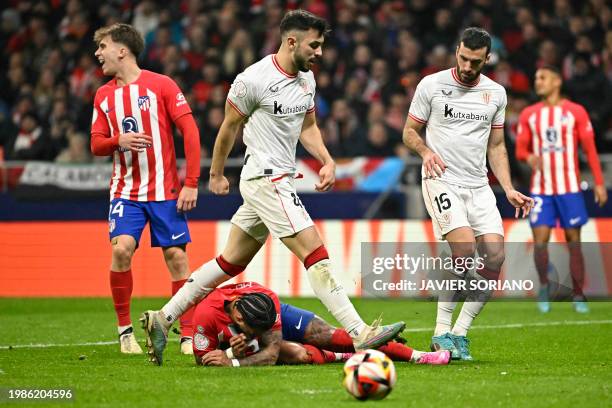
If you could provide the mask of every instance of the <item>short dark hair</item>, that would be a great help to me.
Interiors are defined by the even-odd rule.
[[[116,23],[109,26],[98,29],[94,34],[94,42],[98,45],[106,36],[110,36],[113,42],[124,44],[137,59],[144,49],[144,41],[142,36],[132,25],[121,23]]]
[[[560,77],[562,77],[562,73],[561,69],[557,66],[552,64],[545,64],[537,68],[540,69],[548,70],[554,73]]]
[[[330,32],[329,26],[326,20],[317,16],[314,14],[305,10],[298,9],[287,12],[280,23],[280,32],[282,36],[289,31],[293,30],[306,31],[310,29],[315,29],[321,35],[325,35]]]
[[[486,47],[486,54],[489,55],[491,48],[491,38],[488,32],[482,28],[476,27],[469,27],[463,31],[459,42],[464,44],[464,46],[472,50],[476,50],[481,48]]]
[[[269,330],[275,324],[277,317],[277,312],[274,302],[269,295],[259,292],[254,292],[242,296],[236,300],[235,306],[242,316],[246,325],[252,328],[264,331]]]

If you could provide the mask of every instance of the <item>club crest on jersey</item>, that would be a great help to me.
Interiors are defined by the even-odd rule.
[[[302,78],[301,77],[298,81],[298,83],[302,89],[305,94],[307,94],[311,93],[310,85],[306,79]]]
[[[491,93],[488,91],[483,91],[482,94],[483,101],[488,105],[491,99]]]
[[[194,345],[197,350],[201,350],[202,351],[207,349],[209,345],[209,340],[204,334],[200,333],[196,333],[193,338]]]
[[[239,81],[235,81],[231,88],[233,88],[231,90],[234,95],[239,98],[243,98],[245,97],[247,93],[247,89],[245,84],[243,81],[237,80]]]
[[[138,101],[138,106],[141,111],[148,111],[150,108],[150,100],[149,96],[139,96]]]
[[[138,123],[136,119],[134,117],[130,116],[125,116],[122,121],[122,125],[123,133],[132,133],[130,132],[137,133],[138,131]]]

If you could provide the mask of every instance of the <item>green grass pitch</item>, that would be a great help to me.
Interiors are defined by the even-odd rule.
[[[163,367],[152,366],[144,356],[125,356],[120,354],[118,344],[82,344],[115,341],[114,313],[110,299],[0,299],[0,388],[71,388],[75,391],[72,406],[145,406],[149,407],[186,406],[219,407],[307,407],[358,406],[363,403],[353,399],[341,386],[342,365],[236,368],[195,367],[191,357],[178,354],[178,336],[172,335]],[[397,363],[398,381],[392,393],[383,401],[365,403],[383,406],[414,407],[434,406],[445,407],[542,406],[561,407],[611,406],[612,397],[612,303],[592,302],[590,314],[580,315],[573,312],[570,303],[555,303],[549,315],[540,315],[533,302],[492,302],[486,306],[470,333],[474,362],[454,362],[450,366],[436,367]],[[384,311],[384,321],[403,319],[408,324],[405,336],[413,347],[424,350],[428,345],[435,317],[435,303],[423,301],[357,299],[354,303],[368,321]],[[131,315],[136,323],[140,311],[162,306],[162,299],[134,299]],[[307,308],[333,322],[316,299],[284,299],[298,306]],[[41,403],[19,403],[19,406],[41,406]],[[139,340],[144,339],[139,326],[136,330]],[[24,346],[33,344],[46,345],[42,347]]]

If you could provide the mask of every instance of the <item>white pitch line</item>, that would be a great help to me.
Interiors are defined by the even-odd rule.
[[[499,325],[480,325],[474,326],[470,329],[505,329],[531,327],[564,326],[562,325],[583,325],[606,324],[612,324],[612,320],[580,320],[578,321],[555,321],[547,322],[525,323],[518,323]],[[98,342],[70,343],[31,344],[5,345],[0,345],[0,350],[31,348],[69,347],[80,346],[96,346],[113,345],[118,344],[118,341],[100,341]],[[426,328],[408,328],[403,331],[405,332],[420,332],[431,331],[433,327],[428,327]],[[170,339],[171,342],[178,342],[180,339]]]
[[[580,325],[603,324],[612,324],[612,320],[581,320],[579,321],[555,321],[547,322],[525,323],[518,323],[498,325],[478,325],[471,327],[471,330],[476,329],[500,329],[513,328],[536,327],[558,326],[567,325]],[[408,328],[403,331],[405,332],[417,332],[430,331],[433,329],[431,328]]]

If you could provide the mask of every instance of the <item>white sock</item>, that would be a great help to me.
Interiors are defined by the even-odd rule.
[[[475,317],[479,314],[483,307],[486,302],[480,301],[476,301],[467,299],[463,304],[461,311],[458,317],[452,330],[452,334],[459,336],[466,336],[469,329]]]
[[[131,327],[132,327],[131,323],[130,325],[120,326],[118,326],[118,332],[120,336],[125,330],[126,330]]]
[[[451,328],[453,313],[458,302],[450,301],[444,301],[438,300],[437,309],[436,325],[434,332],[434,336],[438,336],[446,333],[451,331]]]
[[[185,311],[208,295],[212,290],[222,283],[232,278],[222,270],[215,258],[207,262],[193,272],[182,287],[177,292],[161,309],[169,326],[179,318]]]
[[[312,288],[316,295],[334,317],[343,327],[349,334],[353,338],[359,336],[367,326],[357,312],[348,297],[343,287],[338,283],[330,272],[330,264],[329,259],[324,259],[310,266],[307,271],[309,280]]]
[[[411,362],[417,362],[418,360],[425,352],[416,350],[413,350],[412,355],[410,359]]]

